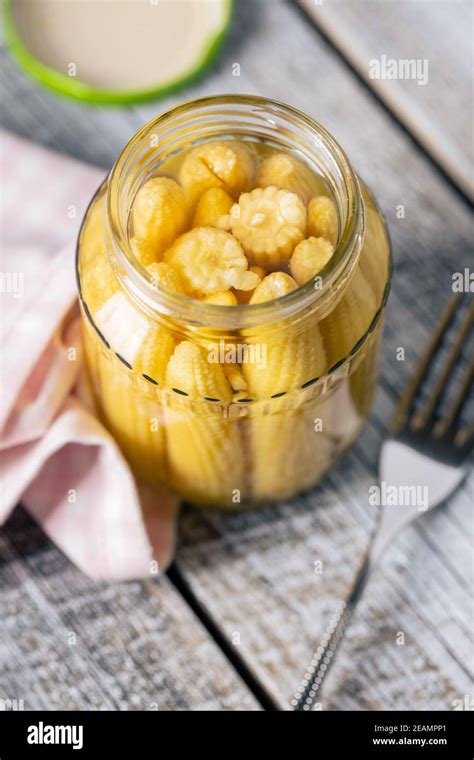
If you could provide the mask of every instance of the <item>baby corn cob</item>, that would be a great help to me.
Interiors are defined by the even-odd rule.
[[[239,364],[231,363],[225,363],[223,367],[225,374],[234,392],[247,391],[247,384],[243,375],[241,368]]]
[[[223,291],[218,291],[207,296],[202,300],[206,303],[222,306],[233,306],[238,305],[238,301],[236,295],[230,290],[225,290]]]
[[[119,361],[110,356],[106,357],[96,339],[94,349],[97,353],[95,362],[99,387],[97,394],[99,413],[108,429],[111,433],[136,474],[151,484],[164,483],[167,477],[164,416],[162,405],[156,399],[146,395],[134,385],[132,374],[121,371],[114,363]]]
[[[170,402],[166,409],[168,458],[173,486],[188,499],[202,503],[233,504],[233,496],[237,491],[242,492],[244,485],[244,459],[238,423],[221,418],[219,407],[213,412],[208,408],[190,409],[189,399],[201,402],[205,398],[216,399],[227,404],[233,399],[233,391],[221,365],[209,361],[209,354],[206,349],[189,341],[183,341],[177,347],[168,365],[166,380],[171,395]],[[173,389],[189,396],[184,402],[179,396],[173,397]]]
[[[321,330],[330,367],[349,354],[352,349],[368,329],[376,311],[376,300],[373,292],[359,267],[357,267],[346,290],[341,299],[331,314],[320,322]]]
[[[258,169],[256,177],[256,186],[263,188],[274,186],[297,194],[306,206],[312,196],[324,193],[324,185],[321,179],[302,162],[291,155],[278,152],[263,160]]]
[[[103,220],[103,200],[94,204],[88,213],[87,221],[83,227],[80,240],[81,254],[80,279],[83,297],[92,316],[108,300],[118,291],[120,287],[115,274],[110,264],[104,243],[102,226]]]
[[[303,285],[318,274],[326,265],[332,257],[334,250],[333,246],[327,239],[310,237],[297,245],[290,260],[290,270],[295,280],[299,285]]]
[[[138,254],[143,254],[147,260],[152,252],[156,252],[156,258],[173,243],[176,238],[184,232],[186,226],[188,214],[184,191],[176,181],[166,177],[156,177],[147,181],[140,189],[133,204],[132,213],[133,231],[135,238],[147,242],[140,245],[135,244]],[[152,262],[148,259],[144,265]]]
[[[164,260],[178,272],[186,288],[187,294],[199,297],[208,295],[234,287],[244,290],[249,290],[255,287],[259,280],[258,276],[248,270],[248,262],[238,241],[227,232],[210,227],[198,227],[181,236],[169,250],[165,253]]]
[[[133,237],[130,241],[130,246],[135,257],[142,266],[147,267],[158,261],[159,255],[159,249],[152,245],[146,240],[141,238]]]
[[[176,345],[176,341],[168,330],[164,327],[152,325],[149,329],[145,339],[141,345],[133,364],[135,371],[145,374],[161,386],[163,386],[168,363],[172,355]]]
[[[184,292],[184,287],[178,272],[169,265],[164,262],[157,263],[153,263],[147,267],[151,275],[154,286],[159,286],[171,292],[183,294]]]
[[[324,428],[329,422],[321,412],[318,399],[312,399],[298,409],[283,408],[283,399],[271,401],[274,406],[271,413],[266,416],[257,416],[243,422],[250,427],[248,434],[250,442],[250,460],[252,464],[251,496],[258,501],[275,501],[293,497],[296,493],[304,491],[313,486],[329,466],[334,446]],[[316,425],[320,418],[324,427],[320,431]]]
[[[251,305],[270,301],[283,296],[297,289],[297,284],[291,276],[283,272],[273,272],[262,279],[253,292],[249,302]]]
[[[92,316],[108,301],[120,290],[120,286],[110,264],[106,250],[102,248],[95,253],[94,258],[81,269],[81,285],[83,297]]]
[[[319,238],[322,237],[326,239],[335,246],[337,240],[338,226],[338,221],[336,208],[332,200],[326,196],[319,196],[311,199],[308,206],[308,227],[307,225],[308,236]]]
[[[215,227],[223,229],[227,227],[229,213],[234,201],[223,189],[217,187],[207,190],[201,197],[198,203],[194,214],[192,227]]]
[[[256,187],[253,191],[241,195],[237,204],[232,207],[230,213],[230,227],[233,234],[241,243],[251,263],[263,267],[268,271],[279,270],[289,259],[295,246],[303,239],[306,223],[306,210],[300,198],[295,193],[280,189],[275,186],[269,186],[264,189]]]
[[[207,143],[196,147],[188,153],[181,167],[179,177],[191,207],[195,207],[198,200],[205,192],[212,188],[220,188],[230,195],[234,199],[238,198],[239,194],[247,190],[251,185],[254,173],[254,161],[251,149],[244,144],[234,140],[232,141]]]
[[[253,363],[249,362],[242,365],[242,370],[250,397],[261,399],[270,399],[274,394],[278,394],[296,389],[306,382],[322,374],[326,365],[326,356],[318,325],[312,325],[297,335],[286,338],[271,333],[268,329],[261,328],[261,340],[264,351],[260,354],[265,357],[265,362]]]
[[[236,290],[235,293],[237,300],[238,304],[248,304],[253,295],[256,289],[252,290],[245,291],[241,290]],[[259,279],[259,281],[256,286],[257,287],[265,276],[267,272],[261,267],[253,266],[249,268],[249,271],[257,275]]]
[[[321,375],[326,367],[325,352],[317,324],[312,324],[299,333],[286,339],[274,336],[266,329],[262,330],[262,339],[266,348],[266,363],[265,367],[249,363],[242,365],[242,372],[247,384],[247,395],[252,398],[269,400],[276,395],[282,397],[272,399],[272,411],[267,415],[261,414],[248,420],[250,456],[252,464],[252,497],[258,500],[271,500],[285,497],[312,484],[327,464],[329,450],[324,432],[314,433],[315,406],[314,401],[296,409],[291,402],[291,397],[282,395]]]

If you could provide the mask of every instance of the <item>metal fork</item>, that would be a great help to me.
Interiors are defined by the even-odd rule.
[[[474,447],[474,424],[461,428],[458,424],[474,381],[474,358],[470,357],[468,367],[446,412],[441,417],[440,406],[452,374],[473,326],[474,318],[474,303],[471,298],[464,313],[455,339],[427,400],[419,410],[415,406],[441,346],[464,300],[461,294],[451,300],[434,332],[420,363],[400,402],[380,451],[379,472],[381,486],[395,488],[397,494],[423,494],[423,498],[414,499],[412,503],[399,505],[395,508],[386,504],[380,509],[373,534],[361,565],[347,598],[343,601],[327,628],[298,689],[290,703],[293,710],[298,711],[313,709],[337,650],[372,571],[380,557],[399,531],[422,514],[442,503],[461,483],[467,472],[468,457]]]

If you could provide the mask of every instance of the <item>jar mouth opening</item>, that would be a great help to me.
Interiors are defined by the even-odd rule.
[[[152,316],[167,316],[199,327],[233,330],[274,322],[311,308],[323,311],[350,274],[357,259],[364,235],[364,210],[357,178],[344,151],[328,131],[312,117],[282,102],[253,95],[226,94],[191,100],[162,113],[142,127],[123,148],[109,175],[105,208],[104,230],[112,266],[127,292]],[[287,147],[295,155],[317,167],[330,188],[337,206],[340,225],[337,243],[330,261],[318,274],[318,289],[313,279],[288,294],[264,303],[223,306],[203,302],[189,296],[168,291],[158,285],[150,273],[135,257],[129,242],[129,217],[135,196],[141,186],[164,159],[194,145],[217,139],[257,139]]]

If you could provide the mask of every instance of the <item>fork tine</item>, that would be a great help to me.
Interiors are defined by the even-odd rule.
[[[450,351],[443,370],[439,375],[430,396],[421,410],[414,415],[411,426],[414,429],[420,429],[426,426],[433,418],[439,402],[448,383],[448,381],[463,347],[464,343],[472,328],[474,320],[474,302],[471,302],[467,311],[463,319],[456,339]]]
[[[471,386],[474,382],[474,360],[471,360],[469,367],[455,396],[445,416],[440,420],[436,424],[433,432],[437,437],[441,437],[448,431],[453,429],[462,412],[464,406],[469,396],[468,392]]]
[[[443,336],[453,320],[456,310],[462,298],[462,294],[456,294],[446,307],[441,319],[437,325],[425,352],[422,357],[413,376],[408,384],[396,410],[394,417],[389,427],[389,432],[394,433],[398,431],[408,417],[410,412],[418,389],[425,377],[442,341]]]

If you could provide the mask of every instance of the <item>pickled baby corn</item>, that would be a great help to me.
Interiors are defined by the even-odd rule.
[[[295,246],[303,239],[306,223],[306,210],[301,200],[295,193],[269,186],[264,189],[257,188],[250,192],[241,195],[238,203],[233,206],[230,213],[230,227],[233,234],[242,245],[251,264],[264,267],[267,271],[281,270],[283,264],[289,260]]]
[[[236,296],[230,289],[225,291],[219,291],[206,296],[203,300],[207,303],[222,306],[233,306],[238,305],[238,301]]]
[[[198,297],[204,296],[234,287],[244,290],[253,289],[259,281],[258,275],[248,271],[248,262],[240,245],[234,237],[227,232],[209,227],[201,227],[193,229],[179,238],[173,246],[165,253],[164,260],[178,272],[184,284],[188,294]]]
[[[357,268],[354,272],[345,292],[337,305],[330,315],[320,322],[320,326],[330,367],[348,354],[367,331],[376,312],[377,306],[373,291],[361,271]]]
[[[311,199],[308,206],[308,227],[307,225],[308,236],[317,238],[322,237],[326,239],[335,246],[337,241],[338,227],[338,219],[335,205],[331,199],[326,196],[319,196]]]
[[[332,257],[334,250],[333,246],[327,239],[320,237],[321,238],[310,237],[297,245],[290,260],[290,270],[293,277],[299,285],[303,285],[318,274],[326,265]]]
[[[141,265],[145,267],[157,262],[159,254],[159,252],[155,246],[149,244],[149,242],[145,239],[134,237],[130,240],[130,246],[134,255]]]
[[[104,243],[102,230],[103,218],[103,200],[92,206],[87,215],[87,222],[81,231],[80,244],[83,255],[81,270],[81,280],[82,290],[89,310],[92,315],[119,290],[119,284],[111,266]]]
[[[328,453],[325,438],[320,434],[314,439],[313,409],[309,404],[303,409],[296,409],[275,398],[272,413],[254,417],[248,422],[251,459],[252,463],[252,497],[258,500],[284,498],[289,495],[296,481],[301,489],[310,485],[315,476],[315,461],[318,469],[326,466]],[[314,324],[304,328],[298,335],[280,336],[275,331],[262,328],[260,339],[265,347],[266,364],[247,363],[242,365],[242,373],[247,385],[246,393],[252,398],[266,400],[284,395],[323,373],[326,363],[325,353],[318,327]],[[264,278],[254,293],[250,303],[264,303],[291,292],[297,288],[297,284],[287,273],[275,272]]]
[[[98,250],[91,259],[91,264],[84,271],[82,278],[82,289],[84,294],[87,294],[87,305],[92,317],[110,299],[121,289],[110,264],[105,248],[101,250]]]
[[[267,415],[261,414],[250,419],[248,437],[252,467],[251,491],[253,499],[262,500],[285,498],[293,493],[297,482],[299,491],[310,486],[328,465],[330,450],[324,431],[315,433],[314,420],[317,415],[317,401],[312,401],[298,408],[284,394],[300,388],[303,384],[323,374],[326,367],[326,358],[323,343],[317,324],[305,327],[298,335],[279,336],[262,329],[262,340],[266,346],[266,366],[262,367],[255,364],[242,364],[242,373],[247,383],[247,393],[249,397],[269,400],[273,397],[271,411]]]
[[[262,368],[262,363],[246,363],[242,365],[242,372],[247,384],[248,392],[250,397],[260,399],[269,399],[276,394],[285,393],[298,388],[306,382],[320,375],[326,366],[326,355],[318,325],[313,325],[296,336],[285,338],[279,336],[272,331],[262,328],[261,342],[265,348],[266,366]]]
[[[157,263],[153,263],[147,267],[151,275],[154,286],[159,286],[169,291],[182,294],[184,293],[184,288],[179,273],[168,264],[164,262]]]
[[[316,482],[329,467],[333,453],[333,445],[328,434],[323,430],[316,429],[315,423],[320,417],[324,424],[329,426],[328,420],[323,416],[317,398],[296,409],[284,406],[283,399],[273,399],[271,413],[250,419],[250,456],[252,464],[250,485],[252,498],[257,501],[275,501],[293,497],[295,493],[307,490]]]
[[[238,392],[247,390],[247,384],[245,381],[245,377],[243,376],[241,367],[237,364],[223,364],[225,375],[231,386],[232,390]]]
[[[312,196],[320,194],[324,191],[324,185],[320,177],[310,170],[308,166],[294,156],[284,153],[276,152],[263,160],[257,171],[256,178],[256,186],[263,188],[273,186],[296,193],[306,206]]]
[[[101,356],[98,362],[99,373],[98,380],[101,391],[98,395],[99,414],[117,442],[136,474],[151,484],[165,483],[167,479],[165,424],[163,406],[155,399],[142,393],[135,384],[131,375],[118,371],[114,361]]]
[[[83,324],[84,343],[91,377],[94,399],[98,413],[137,475],[152,484],[164,484],[167,479],[165,434],[163,408],[155,397],[143,393],[136,383],[136,374],[121,371],[122,366],[117,358],[102,345],[90,324],[86,320]],[[159,376],[160,370],[157,364],[160,360],[163,369],[166,361],[164,356],[159,360],[153,346],[151,360],[143,354],[148,370]],[[174,343],[167,342],[163,334],[161,341],[161,349],[169,355],[174,349]],[[161,379],[165,379],[162,370]]]
[[[297,289],[297,284],[291,276],[283,272],[273,272],[262,279],[255,289],[250,299],[250,304],[255,304],[267,302],[283,296]]]
[[[250,187],[254,176],[254,160],[251,149],[244,144],[236,141],[205,143],[193,149],[186,155],[179,173],[179,177],[191,207],[194,207],[200,197],[211,188],[220,188],[230,195],[233,199],[237,199],[239,195]]]
[[[222,188],[216,187],[208,190],[203,194],[198,202],[194,215],[192,227],[206,226],[227,229],[229,212],[233,204],[233,200]]]
[[[236,289],[235,292],[236,297],[239,304],[248,304],[251,298],[256,289],[244,291]],[[256,286],[257,288],[260,281],[266,276],[266,271],[261,267],[255,266],[249,268],[250,272],[254,273],[258,276],[259,280]]]
[[[156,254],[156,261],[162,252],[168,248],[185,229],[187,221],[187,209],[184,191],[176,181],[166,177],[156,177],[149,180],[140,188],[135,199],[132,210],[132,220],[134,237],[146,241],[146,245],[136,245],[138,253],[146,254],[147,260],[153,250]],[[148,259],[144,265],[151,263]]]
[[[168,456],[172,483],[174,487],[188,498],[202,502],[232,505],[233,493],[244,488],[244,462],[240,432],[237,423],[223,418],[218,408],[214,411],[207,408],[192,410],[189,406],[183,407],[178,396],[171,398],[166,410]],[[216,399],[224,403],[230,403],[233,396],[232,388],[221,365],[209,361],[209,352],[203,347],[188,341],[183,341],[177,347],[168,365],[166,379],[168,387],[188,396],[192,400],[201,401],[206,398]]]
[[[89,326],[86,346],[101,415],[137,474],[151,483],[166,483],[192,502],[239,508],[240,500],[272,501],[289,497],[311,486],[326,470],[348,427],[341,398],[353,409],[356,422],[367,413],[374,385],[375,353],[371,348],[363,360],[342,382],[344,393],[319,392],[318,378],[347,355],[365,333],[379,304],[387,273],[386,257],[374,258],[386,243],[383,222],[363,186],[368,228],[360,260],[335,310],[323,320],[302,316],[290,324],[278,321],[247,330],[245,321],[221,341],[209,330],[211,344],[203,346],[199,331],[168,329],[151,319],[128,298],[114,275],[102,239],[103,202],[93,205],[81,239],[85,267],[80,276],[86,302],[97,326],[112,348],[106,349]],[[138,192],[131,212],[130,245],[138,261],[148,269],[155,287],[198,299],[204,303],[222,307],[263,304],[286,296],[316,276],[332,257],[339,232],[337,211],[320,177],[295,156],[231,139],[206,143],[174,156],[159,169],[165,175],[148,180]],[[243,348],[250,349],[231,359],[227,347]]]

